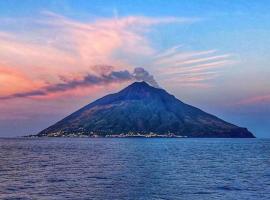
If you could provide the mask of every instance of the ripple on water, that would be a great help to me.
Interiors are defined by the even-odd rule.
[[[0,199],[37,199],[41,200],[54,199],[158,199],[206,199],[270,199],[270,140],[248,139],[127,139],[92,139],[86,138],[82,139],[68,138],[42,139],[25,139],[0,139]]]

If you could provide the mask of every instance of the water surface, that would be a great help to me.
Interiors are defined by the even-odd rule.
[[[166,199],[170,200],[181,199],[203,200],[216,199],[270,199],[270,140],[256,139],[209,139],[151,138],[81,138],[42,138],[34,139],[21,138],[17,139],[0,139],[0,199],[33,199],[46,200],[51,199],[55,200],[66,199],[96,199],[100,200],[113,199]]]

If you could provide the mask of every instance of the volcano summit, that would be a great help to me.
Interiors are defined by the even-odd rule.
[[[135,82],[117,93],[105,96],[89,104],[53,125],[40,132],[38,136],[125,136],[147,136],[151,135],[164,136],[193,137],[230,138],[252,138],[255,136],[245,128],[242,128],[224,121],[195,107],[184,103],[162,89],[153,87],[144,82]]]

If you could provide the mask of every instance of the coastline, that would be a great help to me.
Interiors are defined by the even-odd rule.
[[[56,137],[75,138],[187,138],[187,136],[181,136],[173,134],[156,134],[152,133],[148,134],[126,134],[101,134],[103,135],[97,134],[88,134],[90,135],[84,134],[78,134],[75,133],[71,134],[59,134],[41,135],[27,135],[22,137],[29,138],[33,138],[52,137]]]

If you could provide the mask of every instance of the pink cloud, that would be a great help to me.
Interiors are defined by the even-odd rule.
[[[12,94],[12,93],[20,91],[21,92],[31,90],[34,88],[36,88],[40,87],[44,85],[42,81],[34,81],[30,79],[27,75],[17,69],[16,69],[9,67],[4,66],[0,66],[0,81],[1,85],[0,90],[0,94],[5,96],[8,95]]]
[[[62,83],[61,77],[79,77],[87,73],[99,74],[99,66],[105,64],[118,66],[116,70],[130,69],[132,64],[123,59],[115,58],[114,54],[119,50],[123,52],[127,55],[138,54],[142,56],[151,56],[156,53],[149,43],[144,34],[150,26],[161,24],[174,23],[190,23],[197,19],[168,17],[160,18],[155,18],[139,16],[132,16],[120,18],[106,19],[100,19],[90,22],[80,22],[49,12],[45,12],[46,17],[34,21],[45,28],[36,29],[33,27],[29,27],[29,32],[21,34],[20,32],[0,32],[0,57],[1,63],[8,67],[13,65],[13,71],[27,75],[27,79],[23,79],[21,86],[25,84],[31,85],[38,82],[40,86],[44,88],[44,85]],[[5,90],[12,92],[20,92],[19,87],[14,87],[8,84]],[[11,79],[18,79],[17,73],[12,73]],[[0,91],[1,96],[8,94]],[[2,75],[2,80],[8,75]]]
[[[239,105],[246,105],[257,104],[266,103],[270,103],[270,94],[266,95],[262,95],[248,98],[242,100],[237,103]]]

